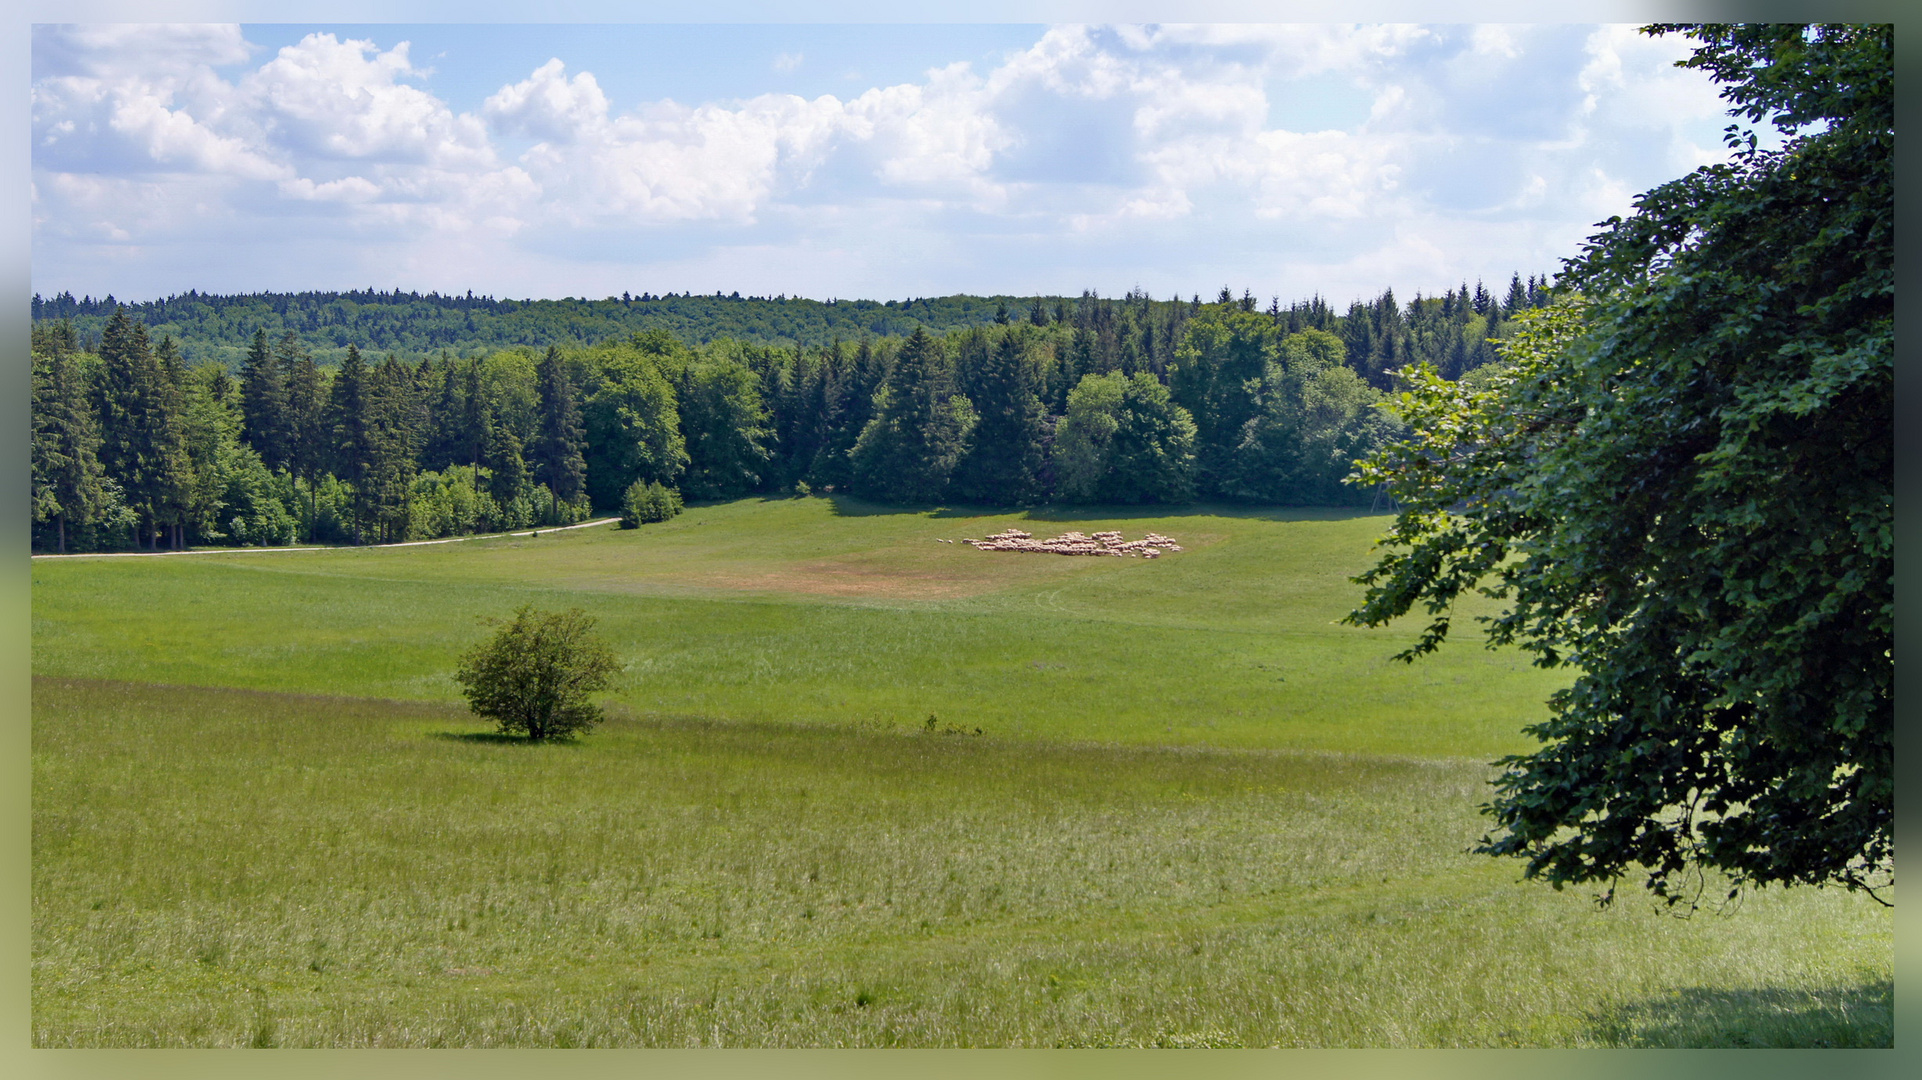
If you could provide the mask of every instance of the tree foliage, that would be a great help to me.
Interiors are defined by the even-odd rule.
[[[1056,464],[1059,488],[1070,501],[1126,503],[1186,503],[1194,497],[1196,425],[1184,408],[1174,403],[1167,388],[1145,373],[1129,377],[1118,371],[1104,376],[1088,375],[1069,396],[1068,411],[1061,423],[1056,444]]]
[[[851,452],[856,490],[890,502],[923,502],[937,500],[944,492],[978,419],[969,401],[957,391],[951,364],[942,343],[917,329],[904,345],[873,400],[873,414]]]
[[[524,605],[488,640],[475,646],[461,659],[456,676],[473,713],[497,721],[503,734],[521,734],[534,741],[568,737],[601,721],[601,711],[588,697],[603,688],[619,666],[610,647],[592,633],[595,620],[576,608],[552,614]]]
[[[1655,895],[1691,903],[1702,869],[1723,871],[1735,884],[1834,884],[1870,890],[1893,879],[1893,34],[1888,26],[1662,26],[1649,33],[1687,32],[1701,44],[1687,65],[1711,72],[1740,115],[1773,123],[1789,138],[1777,152],[1730,128],[1731,164],[1703,168],[1641,196],[1631,218],[1611,219],[1561,277],[1583,294],[1529,318],[1504,352],[1508,367],[1474,388],[1420,368],[1397,406],[1415,437],[1373,457],[1362,475],[1387,484],[1403,504],[1355,621],[1376,625],[1422,604],[1435,618],[1406,657],[1432,650],[1447,635],[1451,602],[1473,589],[1507,601],[1487,637],[1531,650],[1541,665],[1573,667],[1576,677],[1531,732],[1544,744],[1536,753],[1504,759],[1482,852],[1524,857],[1528,873],[1558,887],[1640,873]]]

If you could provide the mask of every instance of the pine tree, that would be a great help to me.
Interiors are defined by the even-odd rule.
[[[78,376],[64,349],[56,347],[50,354],[34,354],[31,460],[34,520],[54,522],[57,551],[67,551],[69,527],[90,524],[106,502],[105,473],[98,459],[100,440]]]
[[[872,340],[864,336],[857,345],[853,356],[841,369],[841,376],[835,384],[836,401],[829,434],[829,444],[816,474],[824,484],[848,486],[852,483],[851,454],[861,434],[873,416],[873,399],[886,377],[890,359],[876,348]]]
[[[364,505],[384,541],[406,540],[409,526],[413,481],[417,473],[418,449],[421,436],[419,393],[414,371],[390,355],[371,370],[366,381],[365,399],[368,411],[368,455],[363,472]]]
[[[157,550],[162,526],[176,524],[189,489],[185,448],[173,388],[149,341],[145,325],[128,319],[124,310],[115,307],[100,345],[101,368],[95,387],[95,411],[102,436],[100,461],[107,474],[122,487],[128,507],[134,511],[151,547]]]
[[[353,539],[360,544],[371,513],[366,484],[375,453],[368,397],[367,372],[357,347],[351,345],[331,386],[324,427],[331,434],[332,472],[353,490]]]
[[[970,448],[957,467],[953,481],[958,494],[965,499],[998,505],[1019,504],[1038,496],[1037,481],[1042,467],[1046,412],[1036,391],[1038,379],[1032,360],[1024,353],[1021,336],[1011,328],[1000,334],[985,363],[966,383],[967,396],[979,419],[972,436]]]
[[[287,429],[289,437],[288,470],[292,475],[306,481],[309,493],[309,524],[311,529],[316,517],[319,478],[326,470],[332,458],[326,408],[326,389],[322,374],[312,357],[304,352],[294,360],[287,381]]]
[[[1514,273],[1503,306],[1503,315],[1511,319],[1529,308],[1530,304],[1527,290],[1518,273]]]
[[[870,497],[897,502],[928,502],[940,498],[963,451],[977,418],[967,398],[957,393],[942,345],[918,327],[902,348],[874,401],[874,415],[861,434],[852,455],[857,490]]]
[[[539,393],[539,424],[532,456],[533,476],[550,489],[552,503],[549,511],[558,521],[560,500],[575,501],[584,490],[586,471],[583,453],[584,439],[582,417],[565,363],[557,347],[551,345],[537,369]]]
[[[289,331],[279,349],[269,349],[265,328],[257,328],[241,370],[243,440],[256,451],[269,468],[284,467],[288,456],[286,424],[286,365],[298,351],[298,339]]]

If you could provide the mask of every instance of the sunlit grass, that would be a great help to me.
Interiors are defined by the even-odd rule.
[[[854,503],[795,498],[700,507],[664,525],[402,549],[35,562],[35,673],[455,702],[454,658],[485,632],[480,622],[524,603],[582,607],[597,616],[628,666],[610,696],[641,715],[777,721],[920,723],[928,713],[998,735],[1080,741],[1297,748],[1489,758],[1528,747],[1520,731],[1562,677],[1468,640],[1416,666],[1391,661],[1413,630],[1362,630],[1337,624],[1359,595],[1348,578],[1366,566],[1384,519],[1335,513],[1216,510],[1126,517],[881,513]],[[934,540],[984,534],[1009,526],[1168,532],[1191,550],[1154,561],[987,553]]]
[[[608,1045],[1095,1046],[1887,1045],[1891,1040],[1892,920],[1862,897],[1810,891],[1752,893],[1737,911],[1674,919],[1635,894],[1599,911],[1586,893],[1517,882],[1518,866],[1474,856],[1491,758],[1530,746],[1520,730],[1563,677],[1465,640],[1412,667],[1390,660],[1414,632],[1340,626],[1384,518],[1306,511],[896,512],[845,500],[785,499],[696,507],[669,524],[413,548],[34,562],[34,1039],[37,1045],[516,1046]],[[616,719],[575,743],[540,747],[497,738],[457,707],[454,658],[524,602],[589,610],[628,666],[608,696]],[[1190,549],[1155,561],[991,554],[937,542],[1009,527],[1169,533]]]
[[[1311,752],[1074,746],[850,727],[617,720],[577,743],[536,747],[498,739],[446,706],[39,679],[35,687],[34,1032],[37,1045],[1631,1045],[1672,1041],[1887,1043],[1891,920],[1858,897],[1814,892],[1755,894],[1737,915],[1674,919],[1633,898],[1598,912],[1585,896],[1515,882],[1515,867],[1470,855],[1486,769],[1470,763]]]

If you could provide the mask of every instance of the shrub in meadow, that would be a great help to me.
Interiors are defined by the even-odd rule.
[[[637,528],[640,524],[666,521],[682,511],[683,501],[679,492],[656,481],[635,481],[625,492],[620,523],[622,528]]]

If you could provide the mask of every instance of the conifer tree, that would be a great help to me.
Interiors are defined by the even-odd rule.
[[[874,401],[874,415],[861,434],[851,456],[856,489],[866,496],[897,502],[927,502],[940,498],[965,448],[977,418],[967,398],[957,393],[942,345],[918,327],[902,348]]]
[[[966,383],[967,396],[978,417],[970,448],[957,467],[953,483],[961,498],[996,504],[1022,503],[1038,496],[1037,480],[1042,466],[1045,410],[1036,391],[1038,379],[1032,360],[1026,355],[1020,334],[1011,327],[1001,333],[985,361]]]
[[[845,364],[837,365],[840,375],[834,384],[835,396],[827,446],[814,472],[823,484],[849,486],[852,482],[851,455],[861,433],[872,418],[874,396],[885,379],[890,359],[876,348],[872,340],[864,336],[856,346],[854,354]]]
[[[549,488],[552,501],[550,511],[557,520],[560,500],[575,501],[584,490],[586,468],[583,453],[584,438],[582,418],[573,385],[558,347],[551,344],[537,370],[539,393],[539,422],[531,461],[534,478]]]
[[[357,348],[351,344],[330,389],[325,426],[331,434],[332,472],[353,491],[353,536],[355,544],[361,543],[371,511],[367,488],[370,464],[375,455],[368,397],[367,372]]]
[[[290,330],[278,349],[270,349],[264,328],[257,328],[241,369],[243,440],[256,451],[269,468],[283,467],[287,461],[286,400],[286,365],[298,348],[298,341]]]
[[[492,422],[492,411],[485,393],[479,358],[471,358],[461,373],[460,416],[455,430],[454,459],[478,468],[487,456],[489,433]]]
[[[64,348],[56,348],[48,354],[33,354],[33,379],[31,463],[34,521],[50,521],[55,525],[56,551],[67,552],[69,528],[90,523],[106,502],[105,474],[98,459],[99,437],[78,376]]]
[[[118,481],[152,548],[158,549],[162,526],[177,523],[189,486],[185,448],[177,410],[177,401],[166,371],[155,357],[144,323],[135,323],[116,307],[105,330],[100,349],[101,367],[95,390],[95,409],[102,437],[100,460],[108,475]]]
[[[362,472],[365,508],[385,541],[397,541],[407,539],[413,480],[417,473],[418,443],[421,434],[418,403],[419,393],[414,371],[390,355],[368,373],[364,395],[368,418],[367,456]]]
[[[327,401],[324,378],[313,358],[303,351],[293,362],[287,381],[287,430],[289,437],[287,468],[292,475],[306,482],[309,493],[308,520],[311,528],[316,516],[319,480],[332,460],[326,407]]]
[[[489,471],[488,490],[491,497],[504,513],[509,512],[512,504],[522,495],[527,483],[527,475],[522,442],[511,424],[490,419],[487,425],[485,459]],[[500,524],[513,524],[510,520]]]
[[[1528,292],[1517,271],[1513,276],[1503,306],[1503,314],[1510,319],[1531,307]]]

